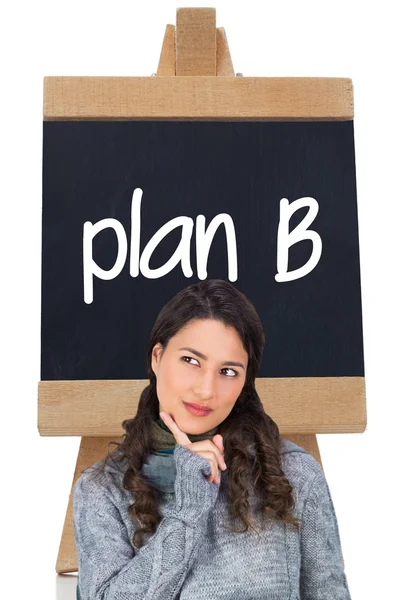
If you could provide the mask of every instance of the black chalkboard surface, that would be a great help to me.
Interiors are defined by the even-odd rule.
[[[227,279],[251,299],[264,325],[266,344],[258,377],[327,377],[364,376],[360,277],[353,121],[301,122],[68,121],[43,123],[42,297],[41,330],[41,380],[147,379],[145,356],[150,332],[159,310],[178,290],[201,279]]]

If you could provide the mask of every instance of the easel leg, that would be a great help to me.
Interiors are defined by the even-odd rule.
[[[291,441],[297,445],[303,448],[311,454],[320,464],[322,469],[323,469],[317,438],[315,434],[292,434],[288,435],[283,435],[282,437]]]
[[[64,524],[56,565],[56,570],[58,574],[76,572],[78,569],[78,560],[77,556],[74,536],[73,515],[73,488],[82,471],[107,455],[109,442],[114,441],[118,442],[122,441],[122,437],[82,437],[79,450],[67,509]],[[112,451],[114,447],[112,445],[109,450]]]

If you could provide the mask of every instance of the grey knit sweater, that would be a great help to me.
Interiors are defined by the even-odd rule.
[[[128,506],[133,503],[132,494],[122,487],[122,477],[128,463],[108,463],[104,472],[88,470],[81,474],[74,487],[74,526],[79,568],[77,594],[81,600],[255,600],[350,600],[348,584],[342,565],[342,555],[337,520],[328,485],[320,465],[308,452],[284,438],[281,445],[283,471],[292,485],[296,503],[295,515],[301,519],[301,531],[266,516],[260,532],[261,519],[254,496],[250,495],[252,520],[258,532],[250,529],[245,533],[233,533],[222,526],[229,525],[226,486],[227,471],[221,471],[221,484],[209,483],[206,478],[212,470],[206,459],[177,443],[171,455],[155,453],[148,456],[142,471],[148,481],[162,491],[160,509],[163,517],[156,531],[141,548],[136,548],[131,541],[134,525],[128,515]],[[235,526],[241,530],[241,521],[236,521]]]

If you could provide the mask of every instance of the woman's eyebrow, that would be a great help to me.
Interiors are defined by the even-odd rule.
[[[200,352],[192,348],[188,347],[181,347],[183,348],[179,348],[179,350],[185,350],[190,352],[203,359],[203,360],[207,360],[206,356]],[[232,366],[230,365],[235,366],[245,369],[244,365],[242,363],[234,361],[226,361],[221,365]]]

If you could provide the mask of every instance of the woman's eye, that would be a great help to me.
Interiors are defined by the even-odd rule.
[[[226,369],[222,369],[226,371],[232,371],[230,372],[234,373],[234,375],[230,375],[227,377],[235,377],[239,374],[234,370],[229,368],[224,368]]]
[[[183,360],[187,359],[192,360],[197,360],[192,357],[187,356],[183,356],[182,359]]]
[[[238,376],[238,372],[237,372],[233,369],[228,368],[224,368],[223,371],[230,371],[235,375],[227,375],[227,377],[232,378]],[[188,361],[194,360],[198,363],[197,359],[195,359],[192,357],[187,356],[183,356],[182,359],[183,360],[186,362],[188,362],[184,359],[188,359]]]

